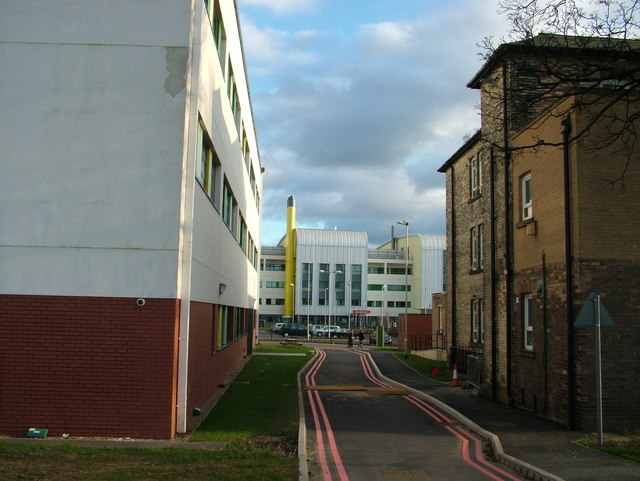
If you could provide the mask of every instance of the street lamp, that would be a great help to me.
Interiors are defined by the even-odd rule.
[[[406,229],[406,233],[405,238],[406,238],[405,267],[405,314],[404,337],[404,358],[406,359],[408,356],[408,339],[407,341],[408,335],[408,260],[409,250],[408,246],[409,224],[407,221],[401,220],[403,221],[397,221],[397,224],[404,225]]]
[[[325,303],[329,304],[328,303],[328,288],[325,288]],[[330,326],[330,319],[328,316],[328,322]],[[327,325],[326,321],[325,324],[326,325]]]
[[[381,309],[381,313],[379,325],[384,327],[384,310],[385,296],[384,292],[385,292],[386,285],[382,285],[382,294]]]
[[[295,288],[295,284],[291,283],[290,284],[291,288],[292,286],[293,294],[293,306],[292,317],[294,324],[296,321],[296,316],[295,318],[296,311],[296,307]]]
[[[309,342],[310,338],[309,326],[310,324],[310,314],[311,304],[313,297],[313,291],[311,287],[310,277],[311,275],[312,263],[307,263],[307,288],[306,292],[307,302],[307,339]]]

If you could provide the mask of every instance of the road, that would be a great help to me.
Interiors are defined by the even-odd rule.
[[[320,348],[318,357],[302,375],[304,407],[307,431],[306,439],[310,480],[334,481],[368,481],[392,479],[466,480],[522,480],[502,465],[492,463],[484,458],[480,441],[451,419],[408,392],[388,385],[376,378],[367,355],[357,350]]]

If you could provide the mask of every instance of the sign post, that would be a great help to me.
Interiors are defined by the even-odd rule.
[[[600,301],[600,295],[595,293],[591,293],[579,314],[574,324],[575,327],[595,327],[595,354],[596,376],[596,412],[597,434],[597,441],[599,445],[603,445],[603,427],[602,404],[602,382],[601,353],[601,327],[607,327],[614,326],[613,320]]]

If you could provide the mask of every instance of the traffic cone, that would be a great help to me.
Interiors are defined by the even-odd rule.
[[[452,386],[455,387],[459,387],[459,383],[457,369],[457,363],[454,363],[453,370]]]

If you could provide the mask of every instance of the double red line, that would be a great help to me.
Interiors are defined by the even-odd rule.
[[[495,481],[520,481],[521,479],[503,470],[487,461],[484,456],[481,439],[463,429],[444,413],[425,402],[416,396],[408,394],[402,397],[431,417],[434,421],[460,440],[462,448],[462,458],[470,466]],[[333,479],[328,456],[332,458],[339,481],[348,481],[349,479],[340,456],[331,425],[323,404],[318,390],[308,390],[307,392],[315,429],[319,465],[321,470],[324,481],[329,481]],[[355,351],[349,351],[360,357],[360,361],[366,377],[379,387],[392,387],[378,378],[373,370],[369,356],[361,352]],[[319,348],[317,357],[305,377],[305,383],[310,386],[315,385],[315,377],[320,367],[326,359],[326,352]],[[472,441],[475,449],[469,449]],[[328,449],[325,449],[325,436]]]

